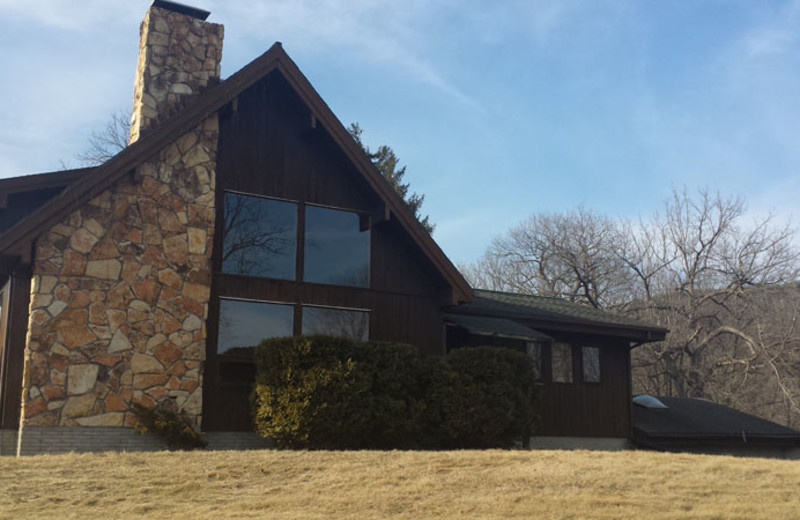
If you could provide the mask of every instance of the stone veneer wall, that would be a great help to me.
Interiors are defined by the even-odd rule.
[[[219,79],[224,27],[219,24],[208,23],[193,17],[151,6],[140,27],[140,47],[134,89],[134,100],[130,134],[131,142],[136,141],[142,132],[180,111],[187,99],[193,98]]]
[[[130,426],[135,422],[129,406],[136,402],[151,406],[164,399],[172,399],[199,427],[202,408],[202,367],[206,346],[206,323],[211,280],[210,261],[215,214],[215,174],[218,122],[216,114],[163,149],[161,153],[41,235],[36,242],[23,388],[21,449],[24,453],[24,428],[28,426]]]

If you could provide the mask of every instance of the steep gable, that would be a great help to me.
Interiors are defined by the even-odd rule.
[[[71,185],[54,199],[0,236],[0,256],[14,256],[28,262],[31,240],[53,225],[75,208],[99,195],[113,183],[159,152],[164,144],[187,132],[232,101],[243,92],[274,71],[279,71],[311,113],[309,124],[322,125],[338,147],[384,204],[384,217],[396,219],[423,253],[453,288],[453,303],[471,299],[471,288],[439,247],[411,213],[400,198],[380,175],[337,118],[282,48],[281,43],[276,43],[267,52],[215,87],[210,88],[181,112],[156,127],[79,182]]]

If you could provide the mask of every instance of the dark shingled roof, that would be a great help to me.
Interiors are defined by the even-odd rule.
[[[689,444],[712,443],[724,441],[728,444],[745,444],[768,440],[773,441],[783,441],[787,444],[800,446],[800,431],[751,415],[729,407],[701,399],[669,397],[657,397],[668,407],[663,409],[648,408],[633,404],[634,426],[634,439],[644,444],[657,445],[662,442],[673,444],[685,443]]]
[[[510,319],[468,315],[445,314],[445,321],[462,327],[472,334],[501,337],[534,341],[553,341],[551,337],[520,324]]]
[[[545,323],[579,324],[604,328],[611,328],[648,333],[648,340],[653,341],[663,339],[667,332],[666,329],[641,322],[641,321],[559,298],[474,289],[475,298],[470,302],[449,310],[454,313],[531,320]]]

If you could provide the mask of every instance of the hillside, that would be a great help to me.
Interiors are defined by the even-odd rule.
[[[0,519],[66,518],[214,518],[327,519],[331,518],[454,519],[523,518],[574,519],[674,519],[776,519],[800,518],[800,466],[795,461],[662,454],[645,452],[474,451],[452,452],[321,452],[253,451],[241,452],[154,453],[45,456],[0,459]]]

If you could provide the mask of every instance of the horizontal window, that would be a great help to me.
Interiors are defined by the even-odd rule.
[[[291,280],[297,280],[297,256],[302,253],[303,281],[358,287],[369,287],[370,225],[369,217],[352,211],[309,205],[304,207],[305,229],[298,228],[298,215],[299,203],[231,192],[226,192],[224,198],[224,226],[222,234],[222,273]],[[304,244],[302,250],[297,249],[300,243]]]
[[[369,312],[362,310],[344,309],[323,307],[306,306],[302,307],[302,335],[325,335],[345,337],[360,341],[366,341],[369,337]]]
[[[228,356],[243,355],[251,355],[254,348],[265,338],[293,336],[294,305],[227,299],[220,299],[218,343],[217,352]]]

